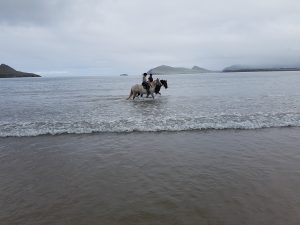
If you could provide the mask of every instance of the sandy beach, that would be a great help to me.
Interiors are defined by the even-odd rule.
[[[0,139],[0,218],[1,224],[12,225],[23,224],[56,225],[69,224],[75,225],[84,224],[126,225],[139,224],[186,224],[245,225],[249,224],[296,225],[300,223],[300,158],[299,153],[300,149],[299,128],[270,128],[272,129],[175,132],[136,132],[125,134],[112,133],[77,135],[67,135],[27,137],[9,137]]]

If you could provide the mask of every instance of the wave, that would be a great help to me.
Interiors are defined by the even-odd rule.
[[[109,133],[151,132],[172,131],[185,131],[208,130],[221,130],[230,129],[245,130],[280,127],[300,127],[300,113],[271,113],[267,114],[263,113],[256,113],[258,114],[241,115],[237,114],[229,115],[220,114],[216,115],[196,117],[188,116],[158,116],[147,120],[139,118],[135,118],[117,119],[109,121],[93,121],[89,120],[61,122],[62,121],[45,121],[23,122],[0,123],[0,137],[16,137],[31,136],[48,135],[71,134]]]

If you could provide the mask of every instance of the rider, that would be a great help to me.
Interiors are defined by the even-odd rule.
[[[147,92],[147,97],[150,93],[150,87],[149,83],[148,83],[146,78],[147,74],[148,73],[144,73],[143,75],[143,79],[142,84],[144,88],[145,88]]]
[[[153,85],[153,80],[151,72],[148,78],[148,83],[150,86],[151,88]],[[150,94],[147,94],[147,98],[149,95]]]
[[[153,81],[152,74],[150,74],[148,80],[151,84]]]

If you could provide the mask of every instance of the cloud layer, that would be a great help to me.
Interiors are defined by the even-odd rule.
[[[150,1],[140,0],[130,0],[126,1],[116,0],[57,0],[49,1],[27,0],[22,1],[12,0],[0,0],[0,53],[1,63],[7,63],[17,68],[32,71],[60,71],[78,74],[109,74],[130,73],[137,74],[157,65],[166,64],[173,66],[189,66],[197,65],[211,69],[220,69],[231,64],[266,65],[300,64],[300,2],[293,0],[282,0],[262,1],[258,0],[246,1],[230,0],[226,1],[216,0],[207,1],[197,0],[154,0]]]

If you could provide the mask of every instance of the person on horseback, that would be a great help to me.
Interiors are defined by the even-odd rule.
[[[152,74],[150,74],[148,80],[151,84],[153,81]]]
[[[143,79],[142,83],[143,87],[147,90],[147,98],[149,96],[150,92],[150,84],[148,83],[146,78],[147,74],[148,73],[144,73],[143,75]]]
[[[153,85],[153,78],[151,73],[148,78],[148,83],[151,88]],[[148,98],[148,93],[147,96]]]

